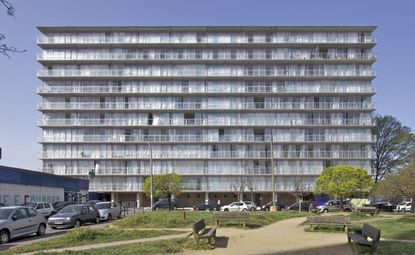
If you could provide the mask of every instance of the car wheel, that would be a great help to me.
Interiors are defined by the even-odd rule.
[[[343,210],[346,212],[351,212],[351,210],[347,208],[348,209]]]
[[[229,209],[227,208],[225,208],[224,211],[229,211]]]
[[[245,208],[241,211],[246,212],[248,210]]]
[[[111,214],[108,214],[108,216],[107,220],[111,220],[112,218]]]
[[[328,209],[324,209],[323,212],[324,213],[328,213]]]
[[[74,227],[80,227],[81,226],[81,222],[78,218],[78,220],[76,220]]]
[[[39,236],[41,236],[45,235],[46,230],[46,226],[44,224],[40,224],[38,228],[38,231],[35,233]]]
[[[10,236],[9,232],[6,230],[2,230],[0,233],[0,244],[5,244],[9,242]]]
[[[95,224],[99,224],[100,220],[100,218],[98,217],[96,217],[95,222]]]
[[[195,211],[199,211],[199,207],[195,207],[194,210]]]
[[[120,211],[117,217],[119,219],[120,219],[122,215],[121,211]]]

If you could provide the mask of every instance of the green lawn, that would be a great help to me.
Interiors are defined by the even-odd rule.
[[[390,241],[381,241],[379,246],[378,253],[380,255],[413,255],[415,252],[415,244],[413,243],[406,243]],[[370,249],[366,247],[362,247],[358,249],[363,253],[368,254],[370,254]]]
[[[178,211],[159,211],[155,212],[150,212],[138,213],[115,222],[113,225],[117,227],[140,228],[189,228],[199,219],[205,219],[207,225],[214,225],[213,216],[214,212],[202,212],[192,211],[188,212]],[[247,222],[246,226],[249,228],[258,228],[287,218],[300,217],[310,215],[308,212],[286,211],[280,212],[250,212],[250,218]],[[241,222],[224,221],[226,222],[221,223],[221,227],[242,227]]]
[[[28,245],[10,249],[11,250],[2,251],[2,255],[25,253],[26,252],[40,251],[48,249],[60,248],[77,246],[89,244],[110,242],[114,241],[138,239],[166,235],[181,233],[180,231],[150,230],[128,230],[104,228],[100,229],[82,228],[76,228],[71,230],[67,233],[60,237],[54,238],[50,240],[41,241]]]
[[[116,254],[129,255],[134,255],[141,254],[139,255],[160,254],[171,254],[183,252],[185,250],[200,250],[212,249],[214,248],[205,242],[202,242],[197,246],[191,238],[187,238],[185,239],[181,239],[161,241],[151,242],[132,244],[107,248],[101,248],[82,251],[67,251],[60,253],[50,253],[40,252],[35,254],[38,255],[92,255],[112,255]],[[116,249],[116,253],[114,253],[114,249]]]
[[[404,239],[415,240],[415,217],[401,217],[403,218],[392,220],[385,220],[372,222],[368,222],[368,224],[381,229],[381,237],[395,239]]]

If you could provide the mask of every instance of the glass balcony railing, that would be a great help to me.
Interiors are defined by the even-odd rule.
[[[182,88],[181,86],[170,86],[169,88],[160,86],[87,86],[89,85],[81,86],[74,85],[72,86],[64,86],[60,85],[56,86],[45,86],[39,87],[37,91],[39,93],[89,93],[115,93],[126,94],[149,93],[153,93],[157,94],[162,93],[168,94],[173,93],[189,94],[202,93],[300,93],[298,94],[308,93],[375,93],[374,87],[370,86],[309,86],[299,86],[295,87],[287,86],[282,87],[274,86],[231,86],[209,87],[193,87],[191,90]]]
[[[197,61],[224,61],[228,60],[235,61],[258,61],[281,60],[376,60],[376,55],[372,53],[348,53],[341,52],[319,53],[305,52],[307,53],[297,53],[277,54],[279,53],[269,54],[250,54],[246,52],[238,53],[240,52],[234,54],[230,52],[214,54],[211,52],[181,54],[175,53],[163,53],[157,52],[153,54],[143,53],[92,53],[62,53],[64,54],[48,53],[37,53],[37,60],[42,61],[144,61]]]
[[[156,34],[139,36],[131,34],[127,34],[122,36],[114,35],[107,36],[103,35],[90,35],[86,34],[72,35],[57,35],[41,36],[37,38],[37,44],[207,44],[270,44],[347,44],[375,44],[377,39],[368,34],[361,36],[360,33],[354,33],[350,35],[347,33],[340,33],[336,34],[330,33],[324,33],[316,35],[312,33],[308,34],[286,33],[281,34],[279,33],[269,36],[261,35],[251,37],[244,34],[231,35],[232,33],[217,35],[211,34],[199,36],[195,33],[189,34],[175,34],[169,35],[165,33],[163,34]]]
[[[157,151],[153,150],[152,155],[152,159],[176,159],[180,158],[187,159],[206,159],[229,159],[271,159],[270,151],[189,151]],[[46,152],[41,153],[40,158],[45,159],[150,159],[150,153],[143,151],[67,151],[63,152],[57,151]],[[322,159],[326,158],[343,159],[369,159],[373,157],[369,152],[365,151],[277,151],[273,153],[275,159]]]
[[[200,135],[149,135],[145,136],[129,135],[124,135],[120,134],[116,135],[68,135],[66,136],[43,136],[39,138],[39,142],[48,143],[127,143],[132,142],[145,143],[150,142],[165,143],[176,142],[174,143],[186,142],[193,142],[197,143],[201,142],[205,142],[209,143],[214,142],[228,142],[245,143],[258,142],[269,143],[270,139],[270,135],[249,135],[245,136],[225,135],[206,136]],[[353,134],[346,134],[342,135],[320,135],[274,136],[272,140],[276,143],[286,142],[290,143],[315,142],[374,142],[375,140],[374,136],[363,134],[359,135]]]
[[[217,103],[187,102],[163,103],[164,102],[144,103],[139,103],[117,102],[111,103],[89,102],[76,102],[72,103],[58,102],[45,102],[38,105],[38,110],[119,110],[178,110],[178,111],[187,109],[196,110],[257,110],[264,109],[273,110],[374,110],[374,106],[372,103],[350,102],[333,103],[321,102],[279,102],[275,103],[267,102],[257,102],[234,104],[231,103],[227,104],[219,102]]]
[[[333,69],[329,70],[321,69],[302,69],[304,68],[296,69],[231,69],[217,70],[197,69],[191,68],[178,69],[174,70],[168,69],[163,70],[159,69],[113,69],[109,70],[99,69],[84,69],[86,70],[70,69],[42,70],[38,70],[37,75],[39,77],[182,77],[186,76],[203,77],[255,77],[259,76],[270,77],[371,77],[376,76],[376,71],[368,69],[358,70]]]
[[[153,127],[162,126],[242,126],[261,126],[265,125],[286,126],[319,126],[323,125],[332,126],[373,126],[374,122],[370,119],[363,120],[355,119],[280,119],[274,118],[240,119],[219,118],[211,119],[177,119],[157,122],[153,121],[151,125],[147,119],[101,119],[58,119],[47,119],[39,120],[38,125],[41,126],[80,126],[78,127],[87,126],[155,126]]]

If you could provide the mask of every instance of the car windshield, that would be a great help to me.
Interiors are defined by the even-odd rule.
[[[95,204],[95,207],[98,209],[110,209],[110,204],[108,203],[104,203],[102,204]]]
[[[63,208],[60,212],[65,213],[79,213],[81,210],[82,209],[78,206],[67,206]]]
[[[13,211],[13,209],[9,209],[5,208],[7,209],[0,209],[0,220],[6,220],[10,215]]]

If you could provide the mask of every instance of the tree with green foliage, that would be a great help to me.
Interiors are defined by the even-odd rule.
[[[373,146],[373,150],[375,153],[375,160],[372,161],[372,168],[375,172],[374,176],[375,184],[387,176],[393,174],[406,167],[410,160],[410,156],[415,146],[415,135],[412,133],[410,128],[402,125],[397,119],[391,116],[381,116],[379,115],[375,117],[375,127],[373,130],[373,135],[377,138]]]
[[[345,165],[341,165],[339,166],[326,168],[316,180],[316,186],[314,192],[316,194],[327,194],[333,197],[340,199],[342,208],[343,210],[343,198],[350,197],[362,195],[368,195],[371,193],[373,186],[373,179],[370,177],[365,169],[357,168]]]
[[[182,189],[181,183],[182,179],[181,176],[175,173],[170,174],[158,175],[153,176],[153,193],[155,197],[167,197],[169,206],[169,211],[171,207],[171,200],[172,196],[180,196]],[[144,183],[144,191],[148,197],[150,195],[150,177],[147,177]]]
[[[384,197],[391,198],[396,198],[415,201],[415,156],[414,154],[411,164],[407,166],[407,167],[396,174],[388,176],[378,183],[376,190],[376,194]],[[414,203],[412,203],[411,211],[414,212]]]

